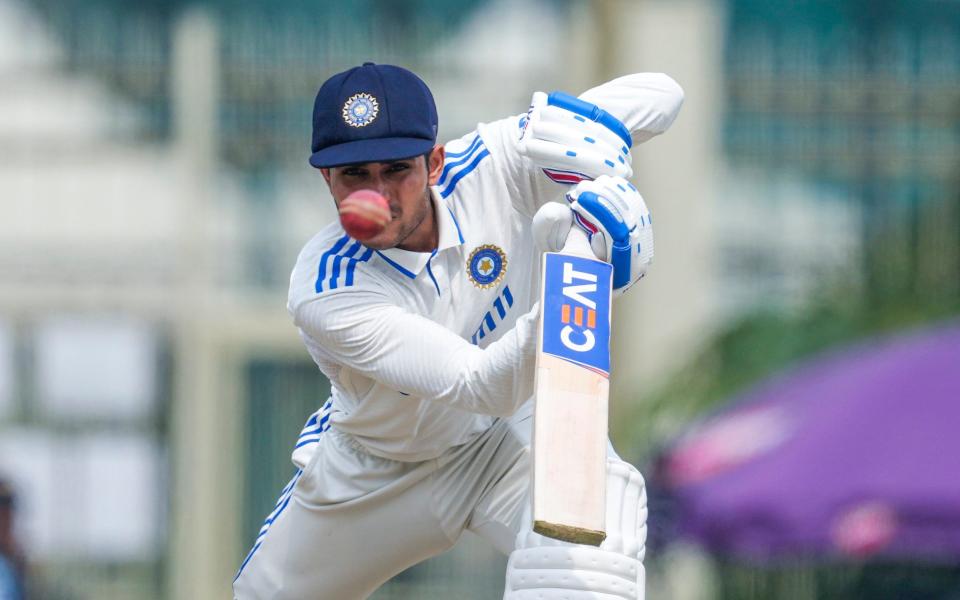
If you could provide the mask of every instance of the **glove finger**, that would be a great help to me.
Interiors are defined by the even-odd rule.
[[[592,137],[586,132],[581,129],[553,122],[540,121],[535,125],[533,134],[537,139],[555,143],[563,147],[568,151],[575,151],[590,150],[608,159],[612,162],[618,162],[625,165],[631,164],[630,154],[624,155],[615,147],[610,145],[603,140],[599,140]]]
[[[607,199],[591,191],[581,191],[574,206],[575,210],[593,222],[599,224],[600,229],[608,233],[614,242],[622,244],[629,239],[629,228],[624,220],[623,216],[617,208],[611,205]]]
[[[621,138],[627,148],[632,147],[632,139],[629,131],[622,122],[596,105],[572,96],[564,92],[554,91],[548,97],[548,105],[557,106],[565,109],[580,116],[583,121],[590,121],[600,124]]]
[[[542,167],[573,171],[589,179],[593,179],[587,173],[610,174],[625,177],[632,176],[632,169],[628,164],[610,160],[598,153],[589,149],[570,150],[567,146],[533,138],[525,140],[525,154]]]
[[[566,195],[568,202],[574,202],[582,192],[592,192],[598,194],[603,194],[603,188],[597,184],[596,180],[584,180],[571,189]],[[601,175],[598,179],[606,178],[609,176]]]
[[[628,188],[622,186],[623,179],[606,176],[602,176],[592,182],[589,188],[581,191],[589,191],[601,197],[608,210],[615,213],[626,226],[628,232],[632,231],[637,225],[639,215],[636,204],[632,201],[635,194],[625,193]],[[587,187],[583,185],[577,187]]]
[[[528,139],[532,136],[536,125],[540,120],[540,113],[542,109],[547,103],[547,95],[542,92],[535,92],[531,99],[530,105],[526,114],[521,121],[521,146],[524,139]]]
[[[628,161],[631,159],[631,152],[620,137],[602,125],[560,108],[552,106],[545,106],[540,111],[539,125],[562,129],[572,132],[578,142],[582,140],[588,143],[601,143],[609,147],[616,155]],[[545,137],[552,134],[548,131],[538,130],[538,137]],[[589,138],[592,142],[584,139]]]
[[[605,234],[601,229],[590,237],[590,241],[591,249],[596,257],[600,260],[605,261],[609,260],[608,256],[610,245]]]
[[[631,212],[635,217],[639,226],[648,228],[652,226],[651,215],[650,211],[645,202],[640,194],[636,193],[627,196],[626,199],[630,207]]]
[[[599,189],[599,193],[617,209],[630,230],[639,224],[646,224],[645,218],[641,222],[641,217],[647,216],[649,212],[642,198],[632,185],[624,179],[614,177],[602,176],[593,181]]]
[[[548,95],[543,92],[538,91],[534,92],[531,98],[530,109],[533,110],[540,108],[546,107],[548,104]]]
[[[652,262],[654,258],[655,250],[654,236],[652,227],[642,227],[638,233],[636,244],[640,247],[637,250],[639,264],[644,266],[644,268]]]
[[[626,178],[614,176],[603,175],[596,178],[596,180],[599,184],[618,189],[625,194],[633,193],[639,195],[638,189]]]

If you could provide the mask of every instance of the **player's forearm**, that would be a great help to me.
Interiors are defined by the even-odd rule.
[[[469,345],[449,358],[443,371],[454,376],[448,379],[449,384],[443,389],[436,390],[436,400],[470,412],[495,416],[508,416],[514,413],[522,403],[532,396],[536,343],[537,311],[533,310],[518,319],[516,325],[500,339],[481,350],[475,346]]]
[[[584,92],[580,98],[599,106],[617,118],[630,130],[635,143],[641,143],[667,130],[678,114],[684,99],[684,93],[679,84],[670,77],[661,73],[638,73],[620,77]]]
[[[532,379],[536,341],[536,311],[518,318],[517,324],[501,338],[484,349],[480,349],[438,324],[386,303],[364,304],[359,301],[353,305],[308,306],[298,311],[297,324],[305,334],[318,342],[335,361],[387,387],[412,396],[443,403],[469,412],[498,416],[511,415],[522,402],[532,395]]]

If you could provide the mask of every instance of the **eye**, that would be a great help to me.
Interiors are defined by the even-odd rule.
[[[362,177],[366,175],[366,170],[358,167],[345,167],[342,172],[344,176],[351,177]]]
[[[408,163],[404,163],[391,163],[387,170],[392,173],[404,171],[409,169],[410,165]]]

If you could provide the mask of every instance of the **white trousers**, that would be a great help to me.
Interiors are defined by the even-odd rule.
[[[495,421],[493,426],[468,444],[453,448],[437,459],[421,462],[400,462],[369,455],[352,438],[332,428],[323,433],[311,459],[284,492],[233,583],[236,600],[355,600],[367,598],[387,580],[409,567],[451,548],[466,528],[479,535],[505,554],[512,552],[518,532],[530,526],[530,476],[529,449],[532,421],[529,405],[509,419]]]

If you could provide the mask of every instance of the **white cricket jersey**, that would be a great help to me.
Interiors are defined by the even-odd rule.
[[[559,199],[569,187],[553,182],[517,151],[522,115],[478,126],[477,130],[447,144],[445,166],[431,193],[440,234],[437,250],[427,254],[396,249],[373,251],[346,235],[338,222],[332,223],[306,243],[291,274],[288,308],[313,359],[332,383],[332,398],[306,423],[293,456],[302,468],[319,433],[332,425],[351,436],[371,454],[402,461],[428,460],[488,429],[494,417],[510,415],[532,396],[535,359],[539,256],[534,247],[530,221],[542,204]],[[668,129],[682,104],[682,89],[666,75],[649,73],[625,76],[585,92],[580,98],[594,103],[624,122],[638,144]]]

